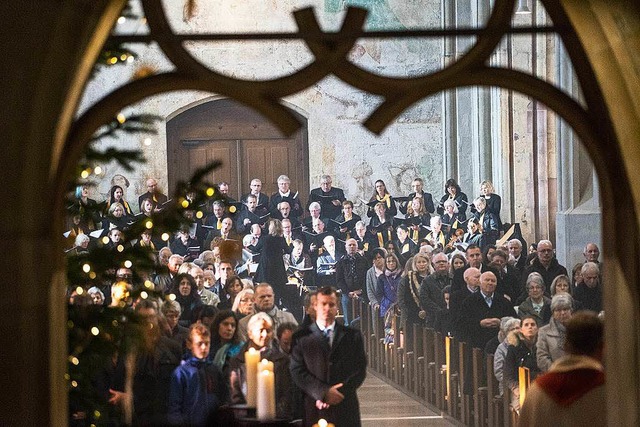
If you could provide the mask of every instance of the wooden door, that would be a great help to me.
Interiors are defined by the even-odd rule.
[[[258,178],[263,182],[263,192],[269,196],[277,190],[277,177],[283,174],[288,175],[292,182],[291,187],[294,191],[298,191],[303,200],[307,199],[309,191],[308,152],[306,119],[296,114],[304,124],[300,131],[290,137],[285,136],[267,120],[252,110],[230,99],[222,99],[198,105],[179,114],[167,122],[167,147],[168,183],[171,191],[178,181],[188,179],[198,167],[202,167],[215,159],[223,162],[222,167],[212,173],[208,178],[212,182],[226,181],[230,183],[230,195],[237,199],[243,194],[248,192],[251,179]]]

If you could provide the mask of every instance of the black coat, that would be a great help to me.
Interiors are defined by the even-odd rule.
[[[261,254],[259,263],[254,280],[257,282],[268,282],[273,288],[278,298],[282,295],[283,287],[288,281],[284,265],[283,255],[288,253],[288,247],[283,236],[277,236],[267,235],[257,243],[254,251]]]
[[[318,202],[321,206],[321,213],[323,217],[332,218],[336,218],[341,212],[342,208],[341,204],[337,206],[332,203],[335,200],[342,202],[346,200],[343,190],[333,186],[329,192],[325,192],[320,188],[312,189],[309,195],[309,200],[307,204],[307,208],[312,202]]]
[[[312,323],[296,332],[293,337],[291,360],[291,375],[293,380],[304,393],[304,411],[303,426],[311,426],[317,422],[319,418],[323,418],[339,427],[357,427],[361,425],[359,406],[356,392],[365,379],[367,362],[361,331],[335,323],[333,343],[330,347],[316,323]],[[344,400],[339,404],[324,410],[318,410],[315,405],[316,400],[323,400],[326,392],[332,386],[339,383],[345,384],[339,390],[344,396]]]
[[[364,290],[367,272],[370,267],[369,261],[363,256],[357,253],[356,253],[351,261],[347,255],[340,258],[336,264],[336,286],[342,291],[344,295],[357,290]],[[351,274],[351,269],[350,267],[353,262],[355,265],[354,274]]]
[[[462,322],[464,329],[462,339],[474,347],[484,349],[488,341],[498,334],[499,328],[485,328],[480,326],[480,321],[489,318],[501,318],[507,316],[516,317],[518,316],[508,300],[499,294],[494,293],[491,308],[487,305],[481,292],[476,292],[464,301],[462,307]]]

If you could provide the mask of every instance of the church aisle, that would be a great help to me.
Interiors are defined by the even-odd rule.
[[[429,426],[455,426],[456,424],[429,409],[419,402],[378,378],[369,370],[364,384],[358,389],[358,396],[360,403],[360,409],[363,427],[396,427]]]

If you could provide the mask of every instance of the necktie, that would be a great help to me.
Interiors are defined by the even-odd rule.
[[[486,302],[489,307],[491,307],[492,303],[492,297],[490,296],[486,296],[485,299]]]
[[[330,329],[325,329],[323,332],[324,337],[330,348],[331,346],[331,334],[332,330]]]

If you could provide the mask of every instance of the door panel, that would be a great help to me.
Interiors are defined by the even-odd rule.
[[[306,201],[309,191],[307,131],[306,119],[294,112],[304,126],[291,137],[286,137],[272,124],[254,111],[230,99],[219,99],[194,106],[180,113],[167,122],[167,168],[169,188],[172,192],[178,180],[187,180],[196,169],[214,160],[222,160],[223,166],[207,178],[212,182],[218,183],[223,180],[230,183],[230,195],[237,199],[243,194],[249,192],[249,184],[252,177],[262,179],[264,193],[270,195],[277,191],[277,177],[285,173],[291,178],[293,191],[298,191],[302,199]]]

